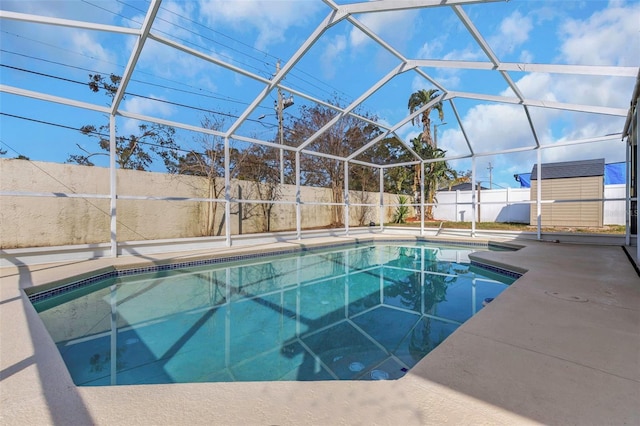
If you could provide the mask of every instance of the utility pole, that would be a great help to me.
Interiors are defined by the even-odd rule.
[[[284,109],[282,91],[278,86],[277,94],[278,96],[276,109],[278,121],[279,142],[281,146],[284,145],[283,130],[283,111]],[[280,152],[280,159],[279,163],[280,169],[280,184],[284,184],[284,151],[281,147]],[[280,60],[278,60],[276,66],[276,76],[280,71]]]
[[[489,182],[490,188],[488,189],[492,189],[492,171],[493,167],[490,161],[489,164],[488,168],[489,172]]]
[[[438,146],[437,141],[438,143],[438,127],[441,126],[445,125],[448,123],[444,122],[439,124],[434,124],[434,147],[437,148]]]

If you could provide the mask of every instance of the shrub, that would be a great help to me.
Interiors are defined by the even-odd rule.
[[[405,204],[407,204],[408,198],[403,195],[398,195],[398,206],[396,206],[396,209],[392,219],[394,223],[398,224],[402,223],[406,223],[406,220],[409,214],[409,206]]]

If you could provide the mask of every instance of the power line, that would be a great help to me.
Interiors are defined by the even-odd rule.
[[[212,94],[199,93],[202,92],[207,92],[206,90],[182,83],[169,80],[171,82],[181,84],[199,91],[197,92],[191,91],[168,86],[137,79],[131,79],[131,81],[141,84],[157,87],[202,97],[235,103],[243,105],[248,105],[251,103],[241,100],[232,98],[227,96],[217,95],[209,91],[208,92]],[[67,64],[42,58],[40,58],[4,49],[0,49],[0,52],[11,54],[59,66],[85,71],[96,74],[103,74],[102,72],[87,68]],[[19,70],[21,68],[15,68]],[[161,79],[161,77],[156,77]]]
[[[167,9],[161,8],[168,13],[170,13],[207,30],[260,53],[265,56],[277,58],[267,52],[255,48],[239,40],[205,26],[189,18]],[[326,94],[326,89],[323,88],[309,80],[297,75],[297,73],[306,75],[328,87],[333,89],[335,93],[342,93],[348,97],[349,95],[302,70],[291,70],[287,76],[299,80],[307,85],[315,88]],[[237,49],[195,32],[186,27],[174,24],[167,20],[162,18],[156,18],[159,20],[175,26],[197,36],[239,53],[253,60],[261,61],[264,65],[268,64],[263,61]],[[173,90],[196,95],[203,96],[244,105],[249,105],[250,103],[228,97],[209,96],[191,92],[187,90],[182,90],[174,87],[170,87],[133,79],[131,80],[135,82],[163,88],[169,90]],[[87,58],[104,62],[114,65],[124,69],[122,65],[112,63],[93,57],[58,47],[44,42],[19,35],[8,33],[16,37],[22,38],[54,48]],[[139,24],[139,22],[126,16],[97,5],[86,0],[83,0],[86,4],[100,9],[112,14]],[[168,81],[172,83],[178,83],[199,91],[203,89],[172,80],[156,76],[139,70],[138,72]],[[31,58],[57,64],[61,66],[66,66],[77,69],[86,69],[58,63],[54,61],[48,61],[44,59],[30,57]],[[186,44],[190,44],[206,50],[209,50],[204,46],[200,46],[187,40],[176,38]],[[234,61],[243,65],[254,69],[261,73],[265,71],[240,61]],[[142,12],[147,12],[119,0],[117,1],[126,6]],[[190,108],[201,110],[205,109],[183,105]],[[221,56],[229,58],[233,61],[234,59],[224,55],[216,53]],[[69,81],[77,84],[79,82],[66,79]],[[268,108],[270,107],[259,106],[259,108]],[[231,115],[227,115],[236,118],[238,116]],[[65,80],[62,76],[57,78]],[[29,58],[29,55],[22,55]],[[47,75],[43,73],[39,75]]]
[[[57,123],[50,122],[36,119],[23,116],[16,115],[0,111],[0,115],[1,115],[13,118],[20,119],[41,124],[49,125],[61,128],[78,131],[82,130],[80,128],[64,125]],[[108,137],[108,135],[102,134],[98,132],[89,132],[98,135]]]
[[[81,0],[82,2],[86,4],[105,11],[120,17],[137,24],[142,26],[142,22],[137,21],[129,17],[120,14],[107,9],[106,8],[90,2],[86,0]]]
[[[179,25],[157,15],[156,20],[160,21],[181,29],[187,32],[211,42],[248,57],[252,59],[256,59],[245,53],[228,45],[223,44],[216,40],[205,36],[194,31],[186,27]],[[172,14],[220,35],[227,37],[236,42],[249,47],[249,46],[241,42],[209,28],[177,13],[162,7],[160,9],[168,13]],[[206,46],[201,46],[197,44],[156,28],[155,31],[174,38],[186,44],[189,44],[211,52]],[[81,0],[87,4],[121,17],[131,21],[139,25],[143,23],[134,20],[118,13],[92,3],[86,0]],[[255,70],[259,72],[263,70],[250,64],[239,61],[227,55],[217,52],[216,54],[227,59]],[[122,2],[119,2],[122,4],[146,14],[146,11],[132,6]]]
[[[276,61],[280,59],[266,51],[262,50],[213,29],[185,16],[161,6],[160,9],[167,13],[171,14],[185,20],[194,25],[200,27],[217,35],[230,40],[249,49],[259,53],[265,57],[269,57]],[[173,23],[161,17],[155,19],[177,27],[197,36],[254,60],[263,62],[265,66],[271,69],[275,65],[269,62],[265,62],[245,52],[223,43],[215,39],[210,38],[196,32],[184,26]],[[306,79],[295,74],[303,74],[320,83],[337,93],[341,93],[349,97],[349,94],[330,85],[324,81],[301,69],[292,70],[288,75],[306,83],[326,93],[326,90]],[[234,62],[247,66],[259,72],[265,71],[249,64],[244,63],[226,55],[216,52],[217,55],[229,59]],[[142,13],[146,13],[146,11],[119,0],[117,2],[138,11]],[[198,45],[189,41],[175,37],[176,39],[192,45],[206,49],[206,47]],[[168,33],[157,30],[159,32],[169,35]],[[122,16],[114,12],[115,15]],[[91,4],[85,0],[86,3]],[[107,10],[101,7],[99,8]],[[133,21],[139,24],[139,22]]]
[[[36,119],[28,117],[11,114],[3,112],[0,112],[0,115],[8,116],[9,117],[52,126],[72,130],[80,132],[83,128],[79,128],[46,121]],[[141,141],[137,141],[138,144],[146,145],[155,147],[167,149],[167,147],[149,142]],[[96,131],[91,131],[86,133],[96,136],[99,136],[105,138],[109,138],[109,134],[103,133]],[[185,152],[193,152],[190,150],[179,148],[175,148],[175,150]],[[11,148],[12,150],[20,155],[15,149]],[[5,143],[8,147],[10,146]]]
[[[124,66],[106,61],[103,60],[103,59],[90,56],[67,49],[48,43],[21,35],[13,33],[3,30],[0,31],[0,32],[19,38],[32,42],[41,44],[49,48],[58,50],[69,53],[96,61],[107,63],[107,64],[116,66],[120,68],[124,69]]]
[[[191,109],[199,111],[211,113],[236,119],[240,117],[233,114],[215,110],[202,108],[185,104],[151,97],[127,91],[125,94],[131,96],[147,99],[162,103]],[[0,67],[4,67],[16,70],[18,71],[30,73],[46,77],[47,77],[85,86],[87,83],[83,82],[36,71],[26,69],[7,65],[5,64],[0,64]],[[245,121],[255,122],[263,124],[259,120],[253,119],[247,119]]]
[[[124,66],[104,61],[85,55],[55,46],[33,39],[4,31],[2,31],[3,33],[26,39],[33,42],[44,44],[45,46],[54,48],[81,56],[89,59],[98,60],[106,63],[110,65],[114,65],[120,68],[124,69]],[[104,72],[84,68],[61,63],[45,59],[9,51],[2,49],[2,51],[25,57],[58,65],[91,72],[98,74],[104,74]],[[138,71],[139,73],[153,77],[162,80],[188,87],[199,92],[204,92],[215,93],[185,83],[161,77],[142,71]],[[216,99],[224,100],[245,105],[249,105],[248,102],[243,101],[229,97],[217,96],[213,96],[209,96]],[[181,89],[149,83],[141,80],[131,79],[134,81],[143,84],[154,85],[171,90],[182,91]],[[190,93],[202,96],[208,96],[198,93],[185,91],[186,93]]]
[[[310,81],[297,75],[297,73],[304,74],[332,89],[334,93],[341,93],[350,98],[349,94],[332,86],[308,73],[303,70],[294,69],[289,72],[288,76],[301,81],[319,90],[324,94],[328,94],[326,90]],[[123,65],[110,62],[94,57],[83,54],[38,40],[13,33],[2,31],[4,33],[52,48],[97,61],[103,62],[124,69]],[[253,48],[242,42],[211,29],[188,18],[167,10],[167,12],[172,13],[208,30],[232,40],[238,43],[249,47],[267,56],[276,57],[266,52]],[[256,61],[260,61],[267,67],[272,65],[248,54],[218,42],[213,39],[205,37],[186,28],[178,26],[195,35],[235,51]],[[263,75],[264,70],[243,62],[235,60],[228,56],[216,52],[216,54],[253,69]],[[155,78],[163,79],[172,83],[177,83],[198,90],[203,90],[193,86],[158,76],[142,71],[138,71],[139,73],[149,75]],[[175,37],[178,40],[205,50],[209,50],[205,46],[201,46],[186,40]],[[109,12],[113,14],[130,20],[133,22],[140,23],[125,16],[107,10]],[[102,8],[84,0],[86,4],[94,6],[106,11],[106,9]],[[291,85],[302,91],[306,91],[300,85]],[[119,2],[142,12],[144,11],[122,2]],[[235,100],[233,102],[249,105],[249,103]],[[158,19],[171,24],[170,22],[159,17]],[[137,80],[131,80],[142,83],[151,84]],[[82,69],[84,68],[70,66],[73,68]],[[165,32],[158,31],[164,34],[171,35]],[[30,57],[27,54],[22,56]],[[46,61],[46,60],[38,58],[40,60]]]
[[[77,84],[85,84],[87,83],[83,83],[76,80],[72,80],[67,78],[56,76],[36,71],[12,66],[5,64],[0,64],[0,66],[18,71],[24,72],[41,76],[49,78],[52,78],[72,83]]]

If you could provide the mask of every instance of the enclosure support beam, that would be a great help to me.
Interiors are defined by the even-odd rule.
[[[349,203],[350,205],[349,198],[349,165],[348,161],[344,161],[344,211],[345,231],[345,235],[349,237],[349,218],[350,214]]]
[[[144,20],[141,27],[141,32],[139,36],[136,40],[130,57],[120,81],[111,106],[111,113],[114,114],[118,111],[120,104],[124,97],[126,89],[128,85],[144,46],[161,4],[161,0],[152,0]]]
[[[385,76],[367,90],[362,95],[343,110],[332,118],[305,141],[299,145],[298,150],[303,150],[317,139],[342,118],[364,102],[368,98],[380,88],[397,75],[405,71],[403,66],[401,65],[396,67]]]
[[[270,82],[251,103],[234,123],[230,127],[227,133],[227,137],[233,135],[249,116],[269,94],[271,90],[280,84],[280,83],[291,70],[313,46],[328,29],[344,18],[344,16],[340,17],[334,12],[329,13],[325,19],[319,24],[311,35],[309,35],[305,41],[270,81]]]
[[[421,203],[420,208],[421,216],[420,235],[424,237],[425,227],[425,204],[424,200],[425,196],[424,177],[425,171],[425,163],[421,161],[420,165],[421,169],[420,180],[420,195],[421,193],[420,202]]]
[[[379,167],[379,201],[380,205],[379,212],[379,217],[380,231],[384,231],[384,168]]]
[[[640,170],[640,153],[638,136],[639,136],[638,126],[640,123],[640,112],[638,109],[637,98],[633,101],[636,101],[635,110],[635,124],[633,128],[631,139],[632,143],[636,143],[636,150],[635,173],[634,171],[636,189],[635,193],[636,201],[636,248],[636,260],[640,260],[640,215],[638,214],[638,210],[640,199],[638,195],[638,191],[637,187],[638,183],[638,173]]]
[[[447,99],[444,94],[441,94],[399,122],[394,125],[389,131],[378,136],[361,147],[347,157],[348,160],[352,160],[388,136],[388,134],[394,132],[421,114],[429,108],[442,101]],[[422,159],[413,149],[410,144],[402,140],[398,141],[416,158]]]
[[[4,10],[0,10],[0,19],[5,19],[26,22],[80,29],[84,29],[94,31],[102,31],[116,34],[135,35],[141,35],[141,29],[101,24],[74,20],[57,18],[50,16],[41,16]]]
[[[110,133],[109,154],[110,204],[110,245],[111,257],[117,257],[118,253],[117,242],[117,218],[116,214],[117,198],[117,190],[116,186],[117,182],[116,173],[116,133],[115,116],[110,114]]]
[[[226,246],[228,247],[232,245],[231,236],[231,196],[230,173],[230,159],[229,138],[225,136],[224,141],[224,170],[225,192],[225,238]]]
[[[456,118],[456,120],[459,126],[462,133],[467,146],[471,155],[474,155],[474,151],[465,128],[463,121],[460,116],[453,100],[454,99],[449,99],[449,102],[452,109]]]
[[[537,239],[541,241],[541,225],[542,219],[541,189],[542,184],[541,171],[541,164],[542,150],[539,148],[536,149],[537,157],[537,171],[536,175],[537,183],[536,200],[537,222]]]
[[[476,157],[472,156],[472,199],[471,230],[471,236],[475,238],[476,214]]]
[[[301,240],[301,189],[300,166],[300,152],[296,150],[295,155],[295,171],[296,193],[296,235],[298,240]]]
[[[630,243],[631,205],[630,197],[631,198],[630,182],[631,176],[631,166],[630,162],[632,153],[631,137],[629,135],[625,142],[625,245],[629,247]]]

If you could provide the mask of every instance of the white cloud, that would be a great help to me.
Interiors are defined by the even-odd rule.
[[[640,3],[634,2],[626,6],[621,2],[612,2],[607,9],[595,13],[589,18],[585,20],[570,19],[563,24],[560,30],[560,36],[563,41],[560,49],[563,56],[559,57],[559,62],[574,64],[636,66],[640,65],[640,56],[638,50],[640,43],[640,33],[639,29],[640,17]]]
[[[421,131],[416,129],[418,128],[414,126],[407,126],[405,125],[400,129],[396,132],[402,140],[406,143],[410,145],[411,143],[410,141],[420,136],[421,132]]]
[[[83,20],[104,23],[112,23],[118,18],[117,16],[122,10],[124,6],[116,0],[101,0],[99,6],[100,11],[94,5],[89,2],[82,2],[65,0],[51,1],[28,1],[20,0],[16,1],[6,0],[2,0],[2,10],[9,10],[38,15],[55,17],[76,20]],[[107,10],[114,13],[106,12]]]
[[[349,26],[348,34],[335,36],[327,43],[321,55],[323,75],[327,78],[333,78],[336,73],[336,68],[348,51],[353,59],[360,55],[368,55],[367,60],[378,65],[382,69],[388,70],[390,55],[384,50],[380,50],[375,54],[371,54],[369,51],[365,52],[365,48],[370,44],[371,39],[357,27]],[[415,22],[419,15],[417,11],[394,11],[392,12],[374,13],[359,15],[355,17],[367,28],[397,49],[402,50],[414,34],[411,28],[416,28]],[[397,64],[397,60],[393,58],[393,65]],[[403,31],[397,31],[399,27],[403,27]],[[358,58],[359,64],[363,59]]]
[[[340,61],[341,54],[347,49],[347,38],[343,35],[337,35],[330,40],[322,54],[320,59],[323,72],[325,78],[330,79],[334,77],[336,72],[337,67]]]
[[[444,41],[442,37],[436,38],[428,41],[423,44],[417,52],[416,59],[431,59],[436,58],[443,48]]]
[[[486,60],[487,58],[485,54],[481,50],[475,46],[469,46],[465,48],[457,50],[453,50],[446,54],[443,59],[446,60],[460,60],[469,61]]]
[[[293,27],[303,27],[307,22],[323,5],[319,2],[305,2],[303,7],[300,2],[284,1],[238,0],[234,1],[218,0],[201,0],[200,10],[205,19],[213,26],[226,24],[234,26],[238,29],[245,32],[249,29],[257,30],[258,34],[255,44],[256,49],[266,50],[270,44],[284,41],[288,30]]]
[[[520,62],[527,63],[531,63],[534,61],[534,57],[533,53],[527,50],[521,50],[519,58]]]
[[[195,15],[195,3],[191,2],[178,2],[170,1],[163,3],[158,15],[153,25],[154,31],[171,35],[171,37],[179,39],[194,39],[194,33],[185,26],[185,21],[179,16],[189,17]],[[145,16],[139,16],[136,21],[142,22]]]
[[[413,10],[407,10],[405,11],[396,11],[366,14],[361,16],[355,16],[364,26],[387,41],[393,46],[398,48],[410,39],[413,35],[414,22],[419,16],[418,12]],[[356,48],[362,46],[372,39],[357,28],[353,28],[350,33],[349,41],[352,47]]]
[[[475,152],[488,152],[517,147],[532,141],[531,131],[524,111],[522,107],[508,104],[480,104],[470,109],[462,120]]]
[[[490,38],[489,42],[495,53],[499,56],[506,53],[511,53],[529,39],[529,34],[533,27],[530,16],[524,16],[518,11],[516,11],[501,21],[498,33]]]
[[[122,107],[125,111],[139,114],[157,117],[168,117],[174,113],[175,108],[166,103],[162,102],[164,99],[158,96],[150,95],[151,99],[135,97],[123,100]],[[124,132],[133,134],[138,131],[138,125],[141,123],[137,120],[129,119],[125,119],[123,127]]]
[[[555,94],[555,76],[553,77],[547,73],[532,73],[524,76],[515,83],[526,98],[551,101],[558,101],[558,100]],[[513,94],[510,88],[503,91],[500,95],[505,96],[512,96]]]
[[[437,75],[431,76],[446,89],[453,89],[459,86],[461,80],[459,76],[460,75],[460,71],[452,69],[451,70],[443,69],[444,70],[439,70]],[[411,93],[424,89],[428,90],[435,88],[432,83],[421,76],[417,75],[413,77],[411,85]]]
[[[72,30],[68,39],[70,46],[70,50],[80,53],[80,54],[88,57],[93,62],[98,61],[102,62],[101,67],[104,67],[104,64],[115,64],[117,61],[115,53],[108,50],[98,41],[96,39],[93,33],[81,30]]]
[[[151,40],[147,40],[143,49],[139,65],[154,74],[164,78],[178,78],[182,80],[189,78],[194,78],[208,66],[205,62],[195,57],[181,52]],[[199,46],[210,46],[210,43],[205,42],[194,32],[185,27],[185,21],[180,16],[189,17],[197,13],[193,2],[163,2],[163,6],[160,10],[158,17],[154,23],[154,31],[165,35],[170,34],[170,38],[177,39],[182,43],[185,39]],[[135,39],[128,39],[127,51],[132,51]],[[140,23],[144,20],[144,15],[132,18]],[[204,53],[215,57],[217,53],[213,49]],[[213,84],[201,83],[207,87]]]
[[[161,117],[165,117],[169,116],[173,113],[174,109],[170,104],[165,103],[163,98],[158,96],[148,95],[151,99],[135,97],[123,100],[123,108],[127,111],[134,113],[146,115],[152,115]]]

